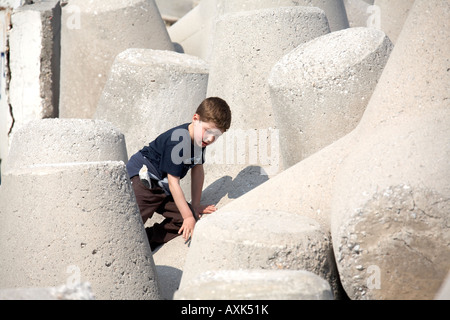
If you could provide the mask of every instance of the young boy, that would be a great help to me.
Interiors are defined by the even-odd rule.
[[[137,201],[142,219],[144,224],[156,212],[163,215],[165,219],[161,224],[156,223],[150,228],[146,229],[152,251],[158,246],[171,240],[181,234],[186,241],[192,236],[196,222],[203,214],[208,214],[216,211],[215,205],[201,206],[200,202],[204,180],[204,172],[203,168],[205,149],[230,128],[231,120],[231,111],[227,103],[219,98],[213,97],[205,100],[201,103],[193,117],[192,123],[187,123],[169,130],[158,137],[148,145],[131,157],[127,165],[127,169]],[[191,184],[192,200],[190,205],[186,200],[179,181],[191,170]],[[140,172],[146,174],[147,169],[150,183],[146,185],[141,181]]]

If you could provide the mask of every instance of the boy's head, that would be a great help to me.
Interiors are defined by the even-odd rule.
[[[223,99],[215,97],[211,98],[208,98],[203,101],[198,108],[193,118],[194,126],[194,131],[190,137],[195,140],[197,145],[204,147],[213,143],[225,132],[231,127],[231,111],[227,103]]]
[[[199,115],[202,122],[209,122],[215,124],[216,127],[224,133],[230,128],[231,124],[231,111],[228,105],[223,99],[215,97],[211,97],[206,99],[201,103],[196,112]]]

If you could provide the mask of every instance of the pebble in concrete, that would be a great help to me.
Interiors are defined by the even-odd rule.
[[[295,49],[284,57],[273,67],[269,80],[273,109],[280,132],[280,144],[285,167],[289,167],[299,162],[352,131],[358,124],[362,116],[384,68],[387,62],[393,46],[388,38],[382,31],[366,28],[352,28],[325,35]]]
[[[94,114],[113,62],[117,55],[128,48],[146,48],[162,50],[173,50],[173,46],[154,0],[130,0],[126,1],[118,0],[100,1],[71,0],[62,7],[61,56],[61,83],[60,116],[64,118],[92,118]]]
[[[190,122],[197,108],[206,97],[208,78],[208,66],[204,61],[196,57],[168,51],[145,49],[128,49],[117,56],[99,103],[95,117],[113,123],[119,130],[125,134],[128,152],[130,156],[142,148],[159,135],[169,129],[184,123]]]
[[[333,244],[342,282],[350,298],[357,299],[433,299],[439,287],[447,275],[450,262],[450,236],[448,220],[450,189],[450,168],[448,160],[450,156],[450,106],[448,96],[448,85],[450,78],[448,63],[448,48],[450,12],[450,2],[433,2],[417,0],[392,53],[388,63],[357,130],[350,154],[344,160],[336,176],[331,215],[331,225]]]
[[[209,271],[201,274],[190,282],[189,285],[180,290],[175,293],[175,300],[333,300],[333,294],[329,283],[315,274],[306,271],[290,270],[224,270],[220,271]],[[259,310],[259,314],[263,314],[263,310]],[[254,310],[254,314],[257,314],[257,310]]]
[[[160,297],[153,258],[123,161],[93,160],[89,157],[74,153],[72,157],[86,160],[73,162],[65,155],[58,163],[56,151],[52,146],[56,139],[51,135],[36,135],[43,132],[28,130],[35,134],[33,141],[25,142],[40,147],[34,155],[23,150],[22,157],[30,160],[30,164],[12,165],[3,174],[0,201],[2,205],[0,209],[0,288],[52,287],[69,282],[74,283],[89,282],[92,286],[92,291],[97,299],[156,299]],[[96,143],[106,153],[105,142],[117,140],[117,133],[107,124],[104,131],[97,129],[103,122],[87,121],[84,126],[86,133],[77,135],[70,134],[60,135],[58,141],[64,151],[73,146],[79,153],[97,151]],[[43,120],[48,132],[74,132],[64,128],[74,124],[71,120],[53,122],[54,130],[48,130],[49,122]],[[10,151],[18,158],[16,147],[20,148],[23,135],[16,133]],[[77,144],[90,146],[85,149],[76,147]],[[122,158],[121,149],[115,154]]]
[[[238,211],[213,214],[197,223],[195,233],[186,260],[180,285],[180,290],[189,287],[188,283],[201,273],[212,270],[266,269],[277,270],[281,269],[306,270],[319,275],[330,283],[335,293],[338,289],[337,280],[337,273],[334,264],[330,237],[324,232],[319,223],[311,219],[294,214],[283,212],[258,210],[256,211]]]

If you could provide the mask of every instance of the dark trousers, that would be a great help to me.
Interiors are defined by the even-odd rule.
[[[163,244],[179,236],[178,232],[183,223],[183,218],[176,205],[172,196],[167,196],[161,188],[153,183],[151,188],[146,187],[140,180],[139,176],[136,176],[131,179],[132,185],[143,222],[145,224],[147,220],[151,218],[155,212],[164,216],[165,220],[161,223],[156,223],[150,228],[146,228],[147,234],[152,251],[159,245]],[[195,216],[192,206],[189,204],[191,210]]]

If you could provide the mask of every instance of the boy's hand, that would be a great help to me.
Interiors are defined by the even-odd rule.
[[[199,205],[201,206],[194,207],[194,209],[200,218],[203,214],[211,214],[216,211],[217,211],[217,209],[215,205]]]
[[[183,237],[185,241],[188,241],[189,238],[192,237],[194,229],[196,222],[195,218],[192,216],[185,219],[184,220],[182,226],[179,231],[178,234],[182,234]]]

